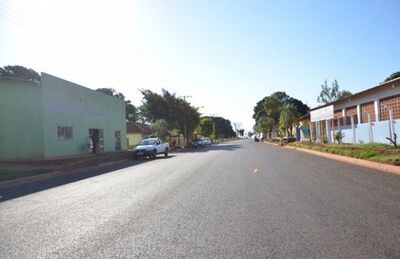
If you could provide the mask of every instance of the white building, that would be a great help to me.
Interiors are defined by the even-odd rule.
[[[341,131],[344,135],[343,143],[361,143],[385,143],[390,144],[390,141],[386,139],[388,137],[393,139],[395,132],[400,139],[400,77],[353,95],[331,103],[311,109],[310,116],[311,126],[310,128],[311,138],[316,141],[325,141],[329,143],[333,143],[336,132]]]

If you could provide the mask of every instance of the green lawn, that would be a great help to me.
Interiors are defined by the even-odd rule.
[[[388,164],[400,166],[400,148],[395,148],[392,146],[384,144],[373,143],[369,144],[360,144],[356,145],[348,144],[323,144],[304,142],[298,142],[294,143],[290,143],[289,146],[309,149],[317,151],[340,155],[357,158]]]

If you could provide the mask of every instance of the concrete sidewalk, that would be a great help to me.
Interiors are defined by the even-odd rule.
[[[62,174],[74,172],[77,172],[84,169],[100,167],[115,163],[126,161],[131,158],[131,152],[127,151],[120,152],[106,153],[94,155],[88,155],[69,157],[50,159],[38,159],[18,161],[12,161],[0,162],[0,185],[8,184],[11,182],[28,181],[36,179],[43,179]]]

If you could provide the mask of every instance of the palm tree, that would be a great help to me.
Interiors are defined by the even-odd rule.
[[[290,135],[292,135],[292,127],[293,125],[297,120],[300,116],[300,114],[297,110],[295,106],[292,104],[285,104],[281,109],[280,113],[279,124],[281,131],[288,133],[288,128],[290,131]]]

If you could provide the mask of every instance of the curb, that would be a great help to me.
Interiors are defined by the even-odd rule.
[[[130,161],[130,159],[124,159],[122,160],[112,161],[110,162],[102,163],[95,165],[84,167],[62,171],[63,170],[55,171],[51,172],[42,174],[34,175],[26,177],[22,177],[14,179],[12,179],[0,182],[0,188],[12,187],[13,186],[37,181],[42,180],[50,179],[58,176],[77,174],[87,170],[89,170],[97,168],[97,169],[101,168],[118,163]]]
[[[301,148],[288,146],[282,146],[285,148],[298,151],[307,153],[334,160],[347,163],[364,167],[381,171],[388,173],[399,175],[400,175],[400,167],[398,166],[390,165],[372,161],[361,159],[349,157],[333,154],[321,152],[318,151]]]

